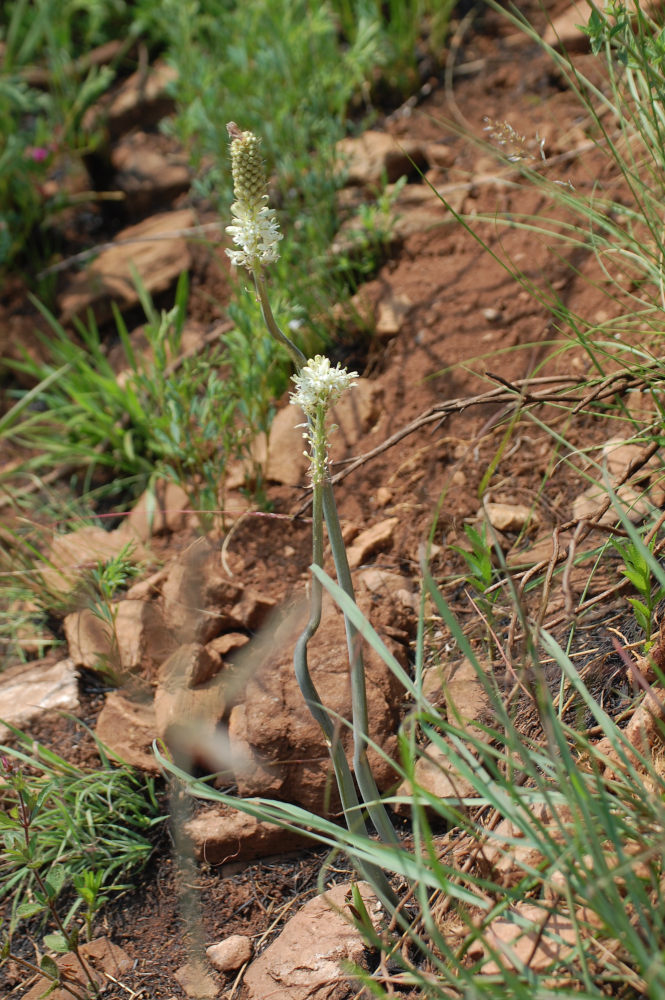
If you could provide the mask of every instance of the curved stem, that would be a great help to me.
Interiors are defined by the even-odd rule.
[[[354,746],[354,771],[363,800],[379,836],[385,843],[398,844],[398,839],[375,782],[367,756],[369,728],[365,674],[362,651],[362,638],[351,621],[344,615],[350,666]],[[351,599],[355,600],[352,579],[331,483],[327,478],[322,486],[323,498],[323,509],[339,584]]]
[[[308,362],[305,356],[299,349],[282,331],[275,320],[268,298],[262,273],[258,271],[252,271],[255,286],[264,321],[268,330],[272,336],[286,348],[290,355],[298,372]]]
[[[313,717],[320,727],[326,740],[336,778],[345,819],[349,831],[368,837],[355,786],[339,734],[323,705],[308,668],[307,648],[321,621],[322,599],[322,586],[318,579],[312,575],[310,615],[304,630],[296,644],[294,652],[294,666],[297,681],[304,699]],[[392,908],[397,904],[397,899],[383,870],[367,862],[354,859],[354,863],[362,876],[372,885],[384,904]],[[313,520],[313,563],[321,567],[323,563],[323,510],[322,487],[321,483],[314,483],[312,508]]]

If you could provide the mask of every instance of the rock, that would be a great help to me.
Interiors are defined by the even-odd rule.
[[[189,229],[195,225],[194,213],[188,209],[155,215],[119,232],[110,247],[103,249],[87,269],[73,276],[57,300],[62,322],[67,323],[76,315],[92,308],[99,323],[111,315],[111,303],[113,300],[122,311],[140,303],[132,272],[134,268],[147,292],[154,295],[167,290],[182,272],[190,269],[191,259],[186,238],[179,235],[179,231]]]
[[[163,663],[159,671],[159,683],[170,688],[177,689],[184,687],[193,688],[206,683],[218,674],[221,667],[221,657],[215,655],[210,648],[196,643],[182,645]]]
[[[265,795],[287,799],[313,811],[328,810],[336,806],[328,801],[330,772],[329,756],[320,729],[308,710],[294,676],[293,647],[307,618],[307,608],[278,627],[268,650],[247,683],[243,704],[233,708],[229,720],[229,736],[232,746],[252,757],[254,764],[236,776],[240,796]],[[350,719],[349,670],[343,617],[332,601],[325,596],[322,623],[309,646],[309,668],[322,702],[337,718]],[[401,688],[389,669],[371,648],[364,646],[370,737],[390,756],[395,754]],[[395,772],[382,756],[370,748],[369,757],[379,788],[386,789],[395,779]],[[352,740],[348,727],[342,727],[341,738],[348,754]],[[386,638],[389,648],[399,657],[399,647]]]
[[[147,136],[145,132],[140,131],[129,134],[113,147],[111,154],[111,163],[116,172],[112,185],[125,194],[125,210],[131,214],[144,214],[162,203],[168,203],[190,187],[190,173],[187,157],[181,152],[161,152],[155,149],[154,137]]]
[[[399,517],[391,517],[374,525],[359,534],[347,551],[348,562],[351,568],[357,568],[378,550],[383,550],[392,544],[395,530],[399,522]]]
[[[517,567],[530,566],[543,561],[548,561],[552,558],[554,542],[552,533],[545,535],[541,535],[527,549],[512,549],[507,556],[507,564],[511,567]],[[570,541],[570,533],[562,533],[559,538],[559,551],[564,552]]]
[[[448,723],[463,728],[474,722],[491,723],[496,720],[489,695],[480,678],[477,670],[468,658],[464,658],[460,663],[455,665],[448,671],[444,691]],[[475,726],[475,735],[480,735]]]
[[[253,631],[260,627],[274,607],[275,602],[250,588],[245,589],[228,579],[223,569],[219,550],[204,538],[198,540],[175,559],[169,568],[163,587],[163,611],[166,624],[178,637],[180,642],[197,642],[205,644],[225,632],[242,630]]]
[[[494,529],[503,532],[520,532],[526,525],[535,526],[540,522],[537,512],[529,506],[519,504],[492,502],[488,502],[478,512],[478,518],[486,516]]]
[[[102,992],[109,982],[107,974],[120,981],[132,966],[132,961],[122,948],[114,944],[105,936],[86,943],[80,944],[79,949],[97,985]],[[71,983],[82,985],[83,973],[75,956],[70,952],[53,958],[61,972]],[[47,978],[39,978],[35,984],[24,996],[24,1000],[42,1000],[52,983]],[[53,1000],[71,1000],[72,992],[64,989],[57,989],[47,994]]]
[[[63,659],[55,663],[51,660],[42,660],[10,667],[0,674],[0,740],[6,739],[10,732],[3,722],[21,729],[31,721],[49,710],[77,713],[80,708],[78,694],[78,674],[72,659]]]
[[[451,189],[450,185],[440,189],[447,205],[428,185],[406,185],[398,194],[392,205],[390,224],[390,231],[393,238],[403,239],[416,233],[425,232],[454,220],[449,208],[448,203],[457,211],[462,211],[468,193],[467,189]]]
[[[547,45],[561,48],[570,52],[586,52],[589,48],[589,38],[581,31],[580,26],[587,26],[592,9],[586,2],[572,2],[568,8],[549,22],[546,27],[543,36],[543,42]]]
[[[85,572],[95,568],[98,562],[107,562],[118,557],[128,544],[128,537],[120,530],[108,532],[96,527],[84,527],[74,532],[54,537],[44,562],[40,570],[44,583],[48,590],[60,596],[72,590],[81,580]],[[140,545],[135,542],[131,550],[131,560],[136,564],[149,561],[149,553]]]
[[[370,566],[360,571],[357,576],[360,587],[359,594],[364,587],[371,596],[372,620],[375,627],[401,642],[408,642],[414,634],[416,624],[419,598],[413,590],[411,581],[406,577],[374,566]]]
[[[585,52],[589,50],[589,39],[580,28],[588,24],[592,9],[592,4],[573,0],[568,8],[549,22],[543,35],[543,41],[548,45],[570,52]],[[662,0],[654,0],[650,3],[640,0],[640,9],[649,16],[659,18],[659,13],[663,8]],[[621,8],[628,12],[635,12],[637,0],[627,0]]]
[[[382,508],[387,506],[392,502],[394,494],[390,488],[382,486],[376,490],[375,499],[377,506]]]
[[[452,805],[460,804],[460,800],[469,797],[475,797],[477,794],[471,783],[458,772],[446,753],[437,746],[431,743],[419,750],[419,756],[415,766],[415,777],[417,785],[430,795],[439,799],[449,800]],[[413,790],[410,782],[405,781],[398,787],[397,796],[412,797]],[[393,805],[394,810],[400,815],[409,816],[411,812],[410,805],[406,802]],[[429,809],[421,792],[418,800]]]
[[[134,699],[120,691],[116,690],[108,693],[103,707],[98,717],[95,729],[96,735],[105,746],[124,762],[151,774],[161,774],[152,750],[152,744],[157,735],[157,727],[152,697],[142,700]]]
[[[406,577],[396,573],[376,567],[370,567],[363,570],[358,575],[359,580],[371,593],[404,605],[412,611],[416,611],[418,607],[418,599],[413,590],[411,581]]]
[[[509,883],[504,879],[501,884],[505,886],[516,884],[523,879],[526,871],[538,869],[544,859],[543,854],[529,843],[518,843],[525,838],[520,828],[508,818],[504,818],[492,832],[488,843],[483,849],[483,856],[501,875],[511,877]],[[550,829],[550,836],[556,837],[560,836],[560,830],[557,826]]]
[[[187,963],[174,972],[174,977],[186,995],[194,1000],[212,1000],[219,995],[220,986],[211,975],[206,972],[203,964]]]
[[[545,972],[552,964],[563,962],[577,944],[577,928],[568,915],[550,913],[546,908],[520,902],[510,909],[505,916],[495,919],[485,931],[485,939],[490,947],[484,949],[487,955],[498,953],[502,962],[488,961],[481,967],[484,975],[496,975],[502,968],[518,970],[525,966],[535,973]]]
[[[113,94],[110,101],[101,101],[86,112],[83,119],[84,129],[93,131],[99,128],[102,123],[106,122],[111,138],[115,138],[127,132],[136,125],[146,128],[158,122],[174,110],[174,100],[169,93],[169,89],[177,80],[177,69],[159,60],[151,67],[141,69],[127,77]]]
[[[656,696],[654,689],[650,687],[649,692],[635,710],[622,735],[627,744],[622,740],[620,744],[621,750],[631,766],[643,776],[644,787],[656,794],[665,770],[663,723],[665,719],[665,704],[661,698]],[[621,755],[615,749],[608,737],[603,737],[595,746],[596,752],[606,755],[609,760],[604,773],[607,778],[612,778],[629,770]],[[640,757],[645,759],[651,766],[646,768]]]
[[[198,759],[200,755],[199,747],[205,750],[206,739],[213,740],[215,729],[224,716],[226,708],[225,688],[229,682],[223,671],[216,673],[222,663],[200,644],[192,643],[181,646],[162,666],[154,703],[157,734],[167,742],[170,747],[179,751],[192,747],[192,734],[196,733],[196,754]]]
[[[619,437],[610,439],[603,445],[601,456],[601,463],[606,465],[607,471],[613,485],[619,483],[625,476],[630,466],[637,462],[644,457],[647,449],[645,445],[636,443],[628,443],[623,439]],[[632,481],[639,482],[649,478],[650,474],[660,469],[660,462],[657,456],[653,455],[650,459],[643,464]]]
[[[454,165],[457,155],[457,151],[455,147],[447,144],[443,141],[428,142],[425,146],[425,154],[427,161],[431,167],[436,167],[442,169],[447,169]]]
[[[241,862],[302,849],[309,841],[305,836],[258,819],[224,804],[217,804],[204,810],[185,823],[185,832],[191,840],[197,860],[216,866],[232,862]]]
[[[311,899],[286,925],[278,937],[247,969],[244,980],[248,1000],[332,1000],[342,995],[347,995],[350,978],[343,968],[348,964],[364,966],[365,944],[362,937],[352,924],[350,914],[345,913],[346,900],[350,893],[350,883],[335,886],[323,895]],[[367,883],[360,882],[358,888],[370,915],[378,915],[376,898]]]
[[[375,333],[380,340],[387,340],[399,334],[402,328],[403,324],[413,305],[412,299],[403,294],[394,294],[391,289],[390,294],[379,302],[376,318]]]
[[[223,658],[229,654],[242,648],[250,641],[248,636],[242,633],[230,632],[222,635],[212,640],[208,644],[206,649]]]
[[[92,670],[107,670],[115,674],[133,674],[152,675],[175,647],[175,640],[172,634],[165,626],[162,614],[154,603],[141,600],[123,600],[110,606],[109,611],[113,621],[94,613],[90,608],[67,615],[63,623],[70,655],[76,664]]]
[[[241,934],[233,934],[218,943],[207,948],[205,953],[213,967],[220,972],[236,971],[249,961],[252,955],[252,943],[250,938]]]
[[[393,183],[403,176],[418,175],[418,171],[427,169],[426,157],[422,144],[418,141],[401,138],[397,139],[386,133],[370,130],[355,138],[346,138],[337,143],[337,153],[343,165],[347,184],[372,188],[380,188],[384,182]]]
[[[596,519],[607,500],[608,494],[603,484],[591,483],[572,503],[572,519],[577,520],[589,520]],[[651,506],[643,491],[638,491],[627,483],[616,490],[616,496],[622,508],[632,523],[639,523],[651,511]],[[611,526],[619,520],[619,515],[611,504],[599,520],[600,525]]]
[[[163,583],[166,577],[165,569],[161,569],[132,585],[126,592],[126,598],[129,600],[141,600],[146,601],[158,594]]]
[[[425,698],[435,706],[441,707],[445,705],[445,679],[444,670],[438,666],[432,666],[423,670],[422,681],[422,693]]]

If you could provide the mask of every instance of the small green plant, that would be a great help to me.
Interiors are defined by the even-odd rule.
[[[16,919],[26,919],[44,915],[49,917],[56,930],[44,936],[44,946],[59,954],[73,953],[79,973],[73,980],[61,972],[56,962],[49,956],[43,956],[38,969],[51,983],[51,989],[59,987],[77,998],[83,995],[99,996],[99,989],[92,973],[79,947],[79,928],[67,917],[60,919],[57,902],[66,880],[66,872],[64,866],[53,864],[46,875],[42,874],[38,843],[32,832],[32,820],[39,808],[39,798],[30,789],[21,770],[3,756],[0,760],[6,784],[16,795],[16,805],[0,815],[0,831],[2,835],[4,856],[10,861],[23,866],[32,872],[35,884],[32,901],[21,903],[15,912]],[[35,971],[34,963],[26,962],[13,952],[9,937],[0,949],[1,959],[11,958],[29,971]],[[89,927],[94,916],[94,905],[98,897],[88,894]]]
[[[76,895],[64,919],[58,915],[57,932],[64,933],[82,906],[87,933],[104,901],[126,888],[125,878],[145,866],[154,848],[148,835],[164,821],[152,779],[143,779],[125,765],[114,766],[101,744],[97,743],[102,767],[87,773],[10,726],[19,747],[0,746],[6,779],[13,796],[7,796],[5,808],[0,815],[0,900],[11,899],[10,936],[22,919],[47,911],[51,914],[65,888]]]
[[[131,541],[126,543],[115,557],[106,561],[99,561],[82,582],[79,589],[83,590],[87,598],[88,606],[94,615],[107,627],[111,645],[110,652],[101,658],[97,668],[116,685],[120,683],[119,665],[120,661],[116,623],[118,604],[113,602],[116,595],[140,570],[133,557],[135,543]]]
[[[631,582],[639,597],[629,597],[628,601],[633,610],[637,624],[644,633],[646,652],[651,647],[654,624],[654,612],[665,596],[665,588],[653,575],[652,566],[657,539],[655,536],[647,546],[639,546],[631,540],[612,538],[612,544],[623,560],[624,566],[621,571],[624,577]]]
[[[464,524],[464,532],[471,547],[470,549],[457,546],[453,546],[454,551],[462,556],[467,565],[468,571],[467,581],[478,595],[485,595],[488,588],[492,585],[494,578],[494,571],[492,559],[492,550],[487,538],[487,525],[485,521],[478,529],[470,524]]]

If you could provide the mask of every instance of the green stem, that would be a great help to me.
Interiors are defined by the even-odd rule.
[[[368,761],[367,752],[369,728],[365,674],[362,650],[362,638],[353,623],[344,615],[350,666],[354,746],[354,770],[363,800],[378,834],[383,841],[389,844],[398,844],[398,838],[381,798]],[[355,601],[352,579],[331,483],[327,478],[323,485],[323,510],[333,555],[338,582],[351,599]]]
[[[355,786],[340,736],[323,704],[309,672],[307,652],[308,643],[320,626],[322,606],[322,587],[320,581],[313,575],[309,619],[295,646],[294,663],[296,678],[305,701],[313,717],[323,732],[331,758],[346,822],[349,830],[364,837],[368,836]],[[354,859],[355,864],[362,877],[370,883],[384,904],[392,910],[397,903],[397,899],[383,871],[370,863]],[[313,561],[315,565],[323,566],[323,509],[322,484],[314,482],[312,511],[313,517]]]
[[[286,348],[298,372],[308,362],[305,356],[298,348],[281,330],[274,317],[267,294],[262,273],[258,270],[252,272],[255,286],[264,321],[268,330],[273,337]]]

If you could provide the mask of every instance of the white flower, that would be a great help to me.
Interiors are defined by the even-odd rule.
[[[329,358],[318,355],[302,368],[300,374],[291,377],[297,388],[291,393],[291,403],[300,406],[308,417],[315,417],[320,407],[326,410],[337,401],[345,390],[355,384],[353,380],[358,377],[358,372],[349,372],[338,364],[332,368]]]
[[[235,223],[225,228],[240,250],[226,250],[227,254],[235,266],[244,266],[251,270],[261,263],[268,263],[278,259],[277,244],[282,238],[274,211],[266,206],[260,207],[237,201],[230,207]]]
[[[225,250],[234,266],[244,266],[251,270],[257,269],[262,264],[278,260],[277,244],[282,238],[274,211],[268,207],[267,180],[264,164],[260,152],[260,140],[250,132],[242,132],[234,122],[227,126],[231,140],[231,154],[234,189],[236,200],[231,207],[234,222],[226,230],[240,250]]]
[[[291,393],[290,403],[301,407],[307,417],[306,431],[303,435],[310,445],[310,474],[313,485],[323,482],[327,473],[328,461],[328,433],[325,426],[325,419],[328,408],[336,402],[345,390],[355,384],[353,380],[358,377],[358,372],[349,372],[338,364],[334,369],[327,357],[317,355],[314,359],[310,359],[297,375],[291,377],[297,388]]]

